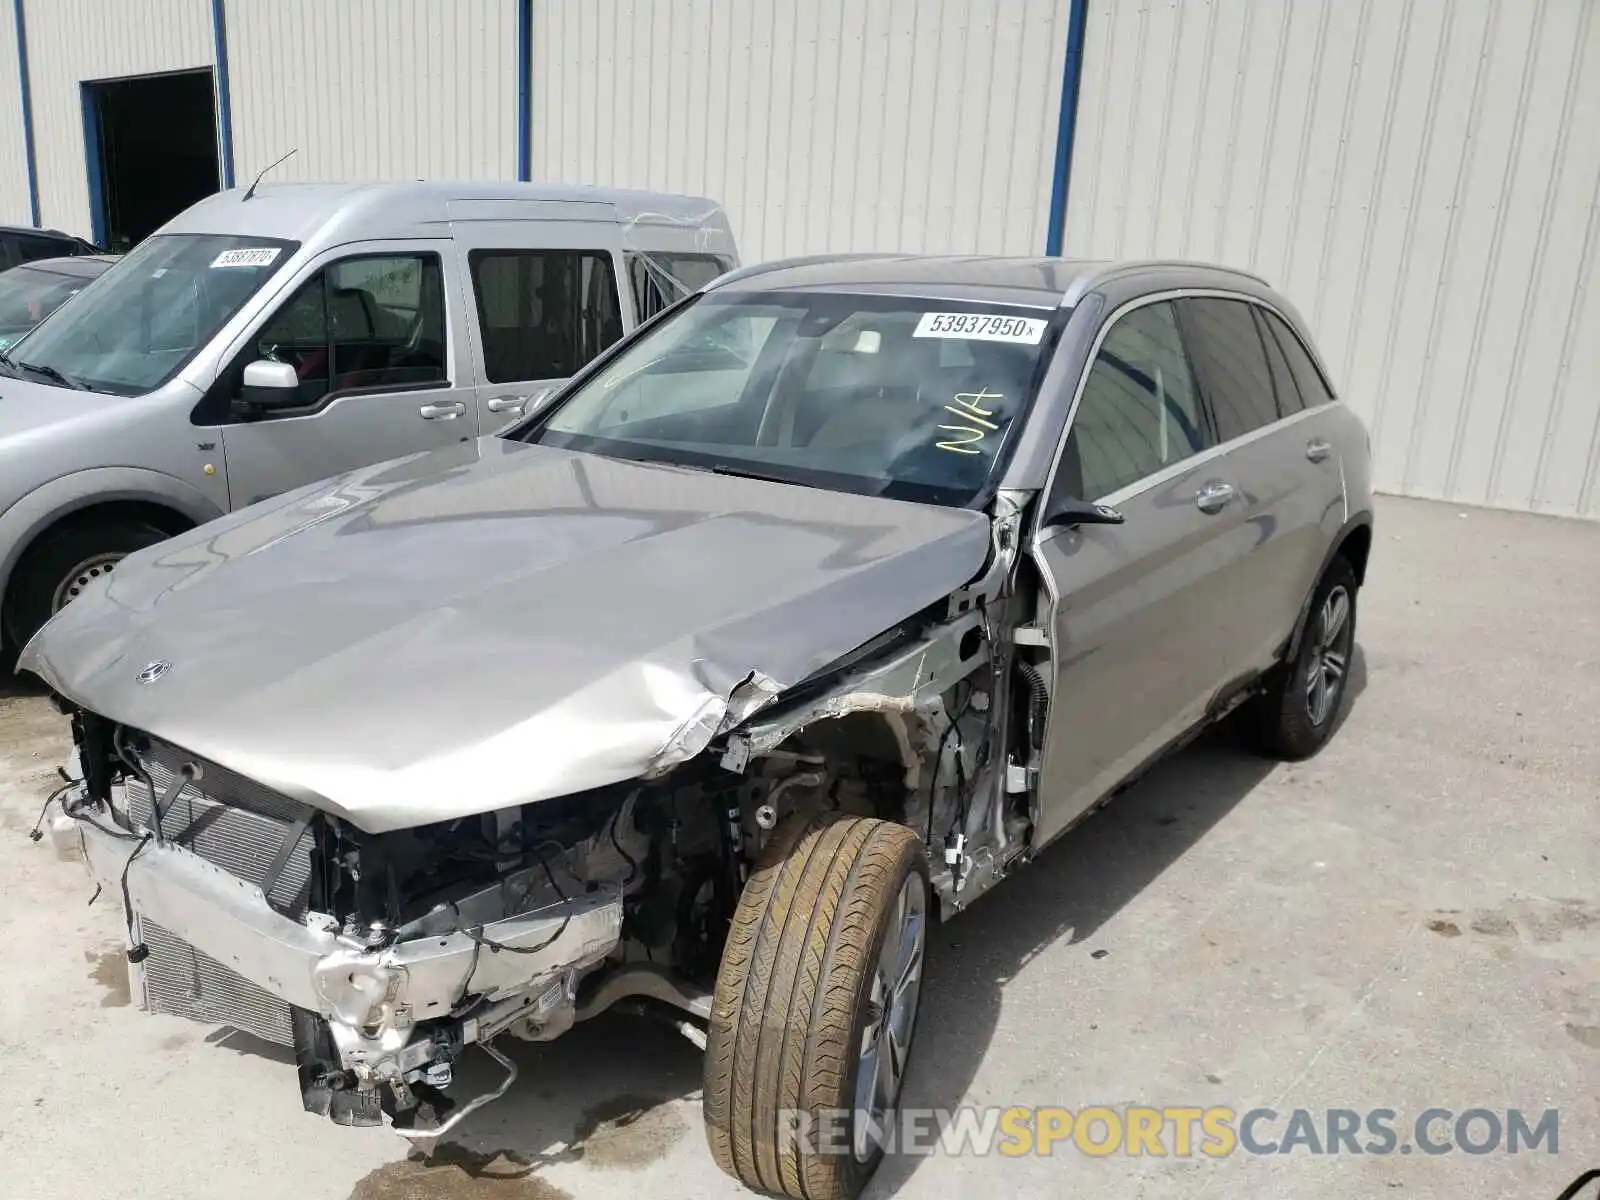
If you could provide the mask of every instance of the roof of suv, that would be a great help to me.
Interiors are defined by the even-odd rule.
[[[1260,285],[1265,282],[1248,273],[1208,263],[1149,260],[1113,260],[991,256],[869,255],[801,257],[745,267],[723,277],[715,287],[746,291],[844,291],[944,297],[1053,308],[1072,301],[1094,285],[1114,276],[1178,270],[1220,274]]]

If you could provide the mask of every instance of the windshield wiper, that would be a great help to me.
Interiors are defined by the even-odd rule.
[[[810,486],[792,478],[754,471],[749,469],[718,464],[710,467],[710,472],[717,475],[736,477],[799,486]]]
[[[78,381],[64,374],[54,367],[24,362],[16,362],[12,365],[25,371],[29,371],[43,376],[48,379],[75,390],[87,390],[86,386]]]

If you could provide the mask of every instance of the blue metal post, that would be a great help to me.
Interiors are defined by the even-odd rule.
[[[91,219],[91,238],[98,246],[106,247],[106,216],[101,174],[101,134],[99,113],[92,85],[84,81],[80,86],[87,178]]]
[[[14,0],[14,15],[20,88],[21,115],[24,137],[25,165],[30,205],[31,222],[36,228],[42,224],[37,175],[37,167],[31,103],[31,86],[28,57],[24,0]]]
[[[1075,128],[1083,61],[1083,50],[1088,12],[1088,0],[1072,0],[1062,86],[1046,250],[1048,256],[1059,256],[1062,251]]]
[[[532,95],[532,0],[517,0],[517,180],[527,181],[531,179]]]
[[[211,10],[214,41],[216,108],[221,186],[225,189],[233,187],[235,182],[233,148],[231,126],[231,99],[226,30],[225,0],[211,0]]]

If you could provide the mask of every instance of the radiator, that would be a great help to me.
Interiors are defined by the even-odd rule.
[[[274,882],[267,879],[285,841],[311,812],[308,808],[221,767],[201,761],[166,743],[154,741],[139,760],[154,784],[157,796],[165,796],[185,763],[196,763],[202,770],[162,812],[162,835],[229,873],[263,889],[275,907],[296,920],[305,912],[311,862],[311,833],[305,829]],[[151,952],[140,968],[143,1002],[148,1010],[229,1026],[282,1045],[293,1045],[289,1005],[157,924],[140,919],[136,924],[138,935]],[[125,792],[132,825],[145,831],[154,827],[149,790],[141,779],[130,778]]]

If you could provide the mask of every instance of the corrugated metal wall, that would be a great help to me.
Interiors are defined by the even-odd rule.
[[[228,0],[226,9],[237,182],[244,184],[277,157],[297,147],[297,154],[272,174],[273,180],[354,180],[418,178],[509,179],[516,178],[516,0]]]
[[[1258,270],[1283,289],[1312,322],[1342,392],[1371,424],[1379,485],[1387,490],[1554,513],[1600,515],[1600,82],[1600,3],[1578,0],[1094,0],[1090,13],[1065,240],[1066,254],[1162,255],[1213,259]]]
[[[212,66],[213,50],[209,0],[29,0],[26,15],[41,212],[44,223],[87,237],[91,228],[80,82],[84,81]]]
[[[1044,246],[1069,0],[764,0],[760,4],[718,0],[536,0],[534,25],[533,176],[542,180],[648,187],[713,195],[726,203],[745,258],[750,261],[806,252],[893,249],[1036,253]]]
[[[30,208],[27,181],[14,10],[10,4],[0,8],[0,224],[30,224]]]

